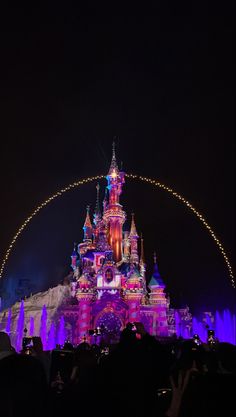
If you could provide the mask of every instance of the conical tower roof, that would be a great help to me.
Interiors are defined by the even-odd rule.
[[[131,226],[130,233],[129,237],[138,237],[138,233],[137,232],[135,223],[134,218],[134,213],[132,213],[132,217]]]
[[[117,175],[119,173],[119,169],[117,164],[115,150],[115,142],[113,142],[112,157],[110,168],[108,174],[109,175],[111,175],[115,173]]]
[[[91,206],[87,206],[87,210],[85,222],[83,228],[92,228],[92,226],[89,213],[90,207]]]
[[[154,267],[153,274],[150,281],[148,286],[151,288],[151,287],[155,287],[160,286],[158,287],[163,287],[165,286],[163,281],[160,275],[157,263],[157,260],[156,253],[154,253]]]
[[[96,186],[97,194],[96,202],[95,211],[95,215],[98,217],[102,216],[101,215],[100,207],[99,196],[100,186],[98,182]]]

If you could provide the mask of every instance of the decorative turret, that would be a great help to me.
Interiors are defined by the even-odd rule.
[[[131,247],[130,262],[136,264],[140,263],[139,262],[138,249],[138,240],[139,236],[138,236],[134,219],[134,213],[132,213],[131,229],[130,232],[129,238]]]
[[[73,270],[74,272],[77,266],[77,254],[76,247],[76,243],[74,243],[74,247],[71,257],[71,266]]]
[[[106,187],[103,201],[103,211],[105,212],[106,209],[108,204],[108,190]]]
[[[84,233],[84,241],[91,240],[92,238],[92,234],[93,230],[91,222],[89,213],[90,209],[90,206],[87,206],[87,210],[85,222],[83,227]]]
[[[143,292],[142,287],[141,278],[137,269],[135,266],[132,266],[132,270],[131,268],[130,274],[126,282],[126,284],[125,299],[129,306],[129,321],[131,322],[136,321],[140,321],[140,310],[141,300],[143,296]]]
[[[142,234],[141,235],[141,246],[140,263],[140,272],[142,277],[145,278],[146,268],[144,253],[144,240]]]
[[[151,279],[149,285],[151,291],[150,296],[150,303],[156,310],[156,320],[154,320],[154,329],[153,327],[154,334],[157,334],[161,336],[168,336],[168,332],[167,315],[168,304],[164,290],[165,286],[159,272],[157,262],[156,253],[154,253],[154,271]]]
[[[153,274],[148,286],[149,286],[150,290],[155,292],[155,289],[158,288],[165,288],[165,285],[160,275],[157,263],[157,260],[156,253],[154,253],[154,269]]]
[[[78,281],[79,285],[78,291],[77,289],[76,297],[79,303],[79,317],[77,323],[77,343],[81,343],[84,337],[87,337],[90,327],[90,320],[91,302],[93,298],[94,294],[93,289],[89,280],[86,274],[82,274]]]
[[[110,168],[108,174],[108,176],[112,176],[114,178],[116,174],[118,177],[119,173],[119,170],[118,165],[116,160],[115,147],[115,142],[113,142],[112,149],[112,158]]]
[[[101,220],[101,215],[99,199],[99,195],[100,187],[99,182],[96,187],[97,193],[96,204],[94,214],[94,223],[97,227],[98,225]]]
[[[115,149],[115,145],[113,142],[113,148],[112,159],[109,171],[106,177],[108,182],[107,188],[109,191],[109,203],[104,205],[104,210],[103,219],[108,230],[108,242],[112,249],[115,262],[119,262],[122,258],[122,227],[124,223],[126,216],[119,202],[119,198],[122,191],[122,186],[124,182],[124,173],[119,171],[118,166],[116,160]]]
[[[127,263],[129,262],[130,258],[130,244],[129,235],[129,231],[124,231],[123,246],[123,261]]]
[[[77,301],[86,300],[90,300],[93,296],[94,291],[93,288],[92,284],[88,278],[86,272],[79,277],[78,281],[78,288],[76,294],[76,298],[79,300]]]
[[[90,286],[90,282],[87,277],[86,274],[83,274],[78,280],[79,286],[79,290],[81,290],[81,292],[85,292],[89,289],[91,285]]]
[[[126,287],[128,291],[135,292],[142,292],[142,288],[141,277],[138,271],[139,270],[133,269],[131,272],[129,277],[126,282]]]

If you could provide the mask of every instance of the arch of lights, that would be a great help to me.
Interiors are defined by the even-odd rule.
[[[194,208],[192,204],[182,196],[167,186],[161,183],[157,180],[133,174],[125,174],[128,178],[141,181],[162,189],[166,191],[186,206],[198,219],[203,225],[214,241],[220,251],[221,255],[222,255],[228,271],[231,284],[233,288],[236,288],[232,267],[230,263],[229,259],[223,246],[221,242],[217,237],[211,226],[208,223],[200,212]],[[61,196],[68,191],[72,190],[72,189],[93,181],[105,178],[105,175],[97,175],[99,176],[90,177],[77,181],[60,190],[53,194],[47,199],[40,204],[26,219],[17,231],[10,243],[10,244],[3,258],[0,270],[0,278],[2,278],[6,263],[14,247],[16,241],[30,222],[44,207],[57,198]]]

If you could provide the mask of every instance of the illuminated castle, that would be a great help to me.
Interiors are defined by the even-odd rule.
[[[141,250],[139,255],[138,245],[139,237],[137,231],[133,213],[132,217],[130,231],[123,231],[123,226],[126,219],[126,214],[120,202],[120,197],[125,179],[125,173],[119,170],[116,159],[114,144],[110,169],[106,177],[107,183],[102,213],[99,202],[99,183],[97,187],[97,199],[92,224],[88,206],[85,222],[83,227],[84,235],[83,242],[75,246],[71,258],[71,264],[73,271],[73,278],[71,284],[72,298],[75,302],[67,304],[63,309],[63,314],[67,322],[71,321],[74,330],[72,339],[78,343],[84,337],[88,337],[90,328],[104,328],[109,333],[115,335],[129,322],[141,321],[149,333],[156,336],[167,336],[171,334],[170,316],[169,301],[165,294],[165,286],[160,276],[155,255],[154,260],[154,271],[149,284],[149,293],[146,284],[146,271],[144,258],[143,239],[141,238]]]
[[[58,344],[62,345],[66,339],[76,344],[84,340],[94,343],[99,341],[95,334],[100,333],[110,343],[118,341],[121,330],[129,323],[142,322],[145,328],[151,335],[161,338],[176,335],[188,338],[192,330],[192,317],[189,311],[188,307],[179,309],[170,308],[169,300],[165,293],[165,285],[159,273],[156,259],[154,255],[154,271],[147,288],[143,241],[138,235],[133,214],[131,219],[130,230],[124,232],[123,227],[126,220],[126,214],[120,202],[120,197],[125,179],[125,173],[119,170],[116,160],[114,145],[110,169],[106,177],[107,183],[102,211],[100,210],[99,197],[100,186],[97,184],[97,199],[92,223],[90,216],[90,211],[88,206],[83,230],[84,234],[83,241],[75,247],[71,256],[71,272],[63,284],[31,296],[15,304],[8,310],[3,310],[0,314],[0,330],[6,330],[17,350],[21,349],[23,330],[29,335],[40,335],[45,349],[51,350]]]

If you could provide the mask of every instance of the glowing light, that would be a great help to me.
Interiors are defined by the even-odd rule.
[[[117,174],[115,170],[113,170],[111,176],[112,178],[116,178],[117,176]]]
[[[236,288],[232,267],[229,260],[224,248],[222,244],[211,227],[206,220],[199,211],[194,208],[191,203],[182,196],[167,186],[166,186],[158,181],[145,177],[132,174],[126,174],[126,177],[133,179],[137,179],[163,189],[182,202],[188,208],[195,214],[205,227],[210,235],[213,239],[218,247],[224,259],[224,261],[228,270],[230,281],[233,288]]]
[[[78,181],[68,185],[68,186],[60,190],[51,196],[46,200],[39,205],[29,216],[20,227],[17,231],[12,240],[7,250],[3,259],[0,271],[0,278],[2,277],[5,267],[7,261],[16,241],[19,237],[28,224],[44,207],[57,198],[61,196],[68,191],[69,191],[77,187],[96,180],[104,178],[104,175],[99,175],[94,177],[90,177]]]
[[[229,259],[224,248],[222,244],[211,227],[199,211],[194,208],[191,203],[179,194],[172,189],[156,180],[134,174],[126,174],[126,177],[132,179],[139,180],[143,182],[149,183],[170,193],[174,197],[180,201],[197,216],[215,242],[220,251],[225,263],[228,270],[229,275],[231,284],[233,288],[236,288],[232,267],[230,263]],[[89,177],[85,179],[75,182],[60,190],[51,196],[37,207],[24,222],[17,231],[12,240],[7,250],[3,259],[0,271],[0,278],[2,277],[5,267],[7,261],[16,241],[32,219],[34,217],[47,205],[52,201],[61,196],[68,191],[85,184],[91,182],[99,180],[97,179],[107,178],[103,175],[99,175],[94,177]],[[114,170],[112,174],[113,179],[113,175],[118,176]]]

